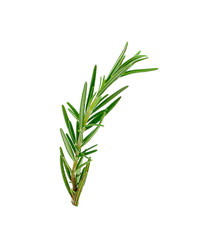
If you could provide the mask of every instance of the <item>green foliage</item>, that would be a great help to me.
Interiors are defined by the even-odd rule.
[[[80,128],[81,132],[84,126],[83,124],[84,122],[84,117],[85,111],[84,113],[85,109],[86,96],[87,90],[87,82],[85,82],[82,94],[80,106],[79,122],[79,123]]]
[[[63,179],[66,187],[72,199],[72,203],[76,206],[78,205],[80,195],[86,180],[90,165],[91,160],[92,162],[91,154],[95,153],[98,150],[93,148],[97,146],[97,144],[82,150],[82,147],[86,145],[96,134],[101,126],[104,119],[108,114],[117,104],[120,100],[122,96],[116,97],[121,93],[129,86],[124,86],[109,96],[109,94],[102,95],[114,82],[120,78],[131,74],[154,71],[159,68],[136,69],[128,70],[136,63],[142,61],[148,58],[146,55],[141,55],[139,51],[132,57],[125,61],[124,61],[128,43],[126,43],[121,53],[112,68],[107,77],[100,77],[100,83],[96,93],[95,88],[97,70],[97,66],[95,64],[93,71],[88,92],[87,94],[87,82],[84,83],[80,104],[79,112],[67,101],[68,110],[75,119],[76,123],[75,131],[64,106],[62,104],[62,110],[65,122],[68,130],[68,134],[61,129],[60,130],[61,134],[66,150],[73,162],[73,167],[71,168],[65,158],[62,148],[60,148],[60,163]],[[93,128],[89,134],[84,133],[91,128]]]
[[[92,94],[94,93],[94,91],[96,76],[97,67],[95,64],[93,71],[92,77],[89,90],[88,97],[86,105],[86,109],[88,109],[89,105],[91,102],[93,98],[93,96],[96,96]]]
[[[75,159],[70,143],[63,130],[61,128],[60,130],[61,134],[64,144],[69,155],[72,159],[72,160],[76,160]]]
[[[123,87],[110,96],[108,98],[104,100],[95,108],[93,112],[95,112],[106,104],[114,98],[123,91],[127,88],[128,88],[128,86],[124,86],[126,87]]]
[[[68,102],[67,103],[70,108],[67,110],[76,118],[74,119],[79,120],[79,114],[75,108]]]
[[[60,164],[62,176],[66,187],[71,197],[73,197],[72,194],[72,190],[69,185],[67,178],[65,174],[64,165],[62,156],[60,156]]]

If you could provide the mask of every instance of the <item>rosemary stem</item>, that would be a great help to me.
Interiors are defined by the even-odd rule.
[[[81,151],[82,142],[83,134],[85,130],[85,128],[84,128],[88,120],[90,115],[97,100],[98,96],[97,95],[89,107],[85,114],[84,122],[83,125],[84,125],[79,134],[77,145],[77,149],[79,150],[76,150],[75,160],[73,164],[71,180],[72,181],[73,191],[76,192],[77,192],[78,188],[77,187],[76,179],[76,175],[75,173],[78,160],[78,156],[80,151]],[[76,195],[78,194],[74,193],[72,201],[73,204],[76,205],[75,201],[76,197]]]

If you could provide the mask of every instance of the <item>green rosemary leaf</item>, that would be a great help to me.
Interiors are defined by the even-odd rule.
[[[76,143],[76,139],[75,134],[71,121],[69,123],[69,131],[71,138],[74,143]]]
[[[95,112],[106,104],[114,98],[123,91],[127,88],[129,87],[127,86],[126,86],[122,88],[117,91],[110,96],[99,104],[94,110],[93,112]]]
[[[98,92],[95,92],[89,101],[87,108],[86,106],[86,112],[88,110],[95,97],[97,93]]]
[[[82,158],[81,156],[78,162],[77,161],[76,169],[79,168],[79,167],[82,163],[83,159],[83,155]],[[81,168],[77,170],[76,174],[80,174],[81,170]]]
[[[124,55],[119,62],[114,71],[112,74],[117,71],[120,67],[125,57],[125,55]]]
[[[123,50],[122,51],[120,55],[115,63],[108,76],[107,79],[108,80],[112,74],[113,74],[117,67],[121,65],[123,60],[124,60],[125,56],[124,55],[127,49],[128,43],[127,41],[126,43]]]
[[[60,155],[63,157],[65,157],[63,151],[61,147],[60,148]]]
[[[101,96],[96,96],[96,97],[94,101],[91,106],[92,107],[91,112],[92,112],[95,107],[99,104],[102,98]]]
[[[102,118],[104,113],[106,113],[106,116],[108,112],[110,112],[120,99],[122,97],[118,98],[113,102],[105,109],[98,112],[91,116],[88,121],[90,122],[85,126],[86,131],[87,130],[96,125],[99,126],[105,126],[101,124],[97,124]]]
[[[141,50],[137,52],[134,56],[138,56],[141,52]]]
[[[80,165],[76,170],[76,174],[77,173],[77,169],[78,171],[80,169],[91,161],[93,160],[89,159],[88,161]]]
[[[158,70],[158,68],[151,68],[147,69],[138,69],[127,71],[122,75],[122,77],[127,75],[137,73],[146,72]]]
[[[76,146],[76,148],[79,153],[78,157],[84,157],[88,159],[89,161],[90,158],[89,157],[85,155],[85,152],[81,152]]]
[[[129,59],[121,65],[119,69],[121,69],[125,67],[130,64],[134,64],[138,61],[143,58],[147,58],[147,56],[145,55],[134,55],[133,57]]]
[[[115,73],[116,74],[113,74],[111,79],[110,80],[108,84],[109,86],[114,82],[120,77],[121,77],[124,72],[125,72],[136,63],[143,60],[147,59],[149,57],[146,57],[142,58],[141,55],[140,56],[134,57],[130,59],[123,64],[121,66]]]
[[[102,84],[102,77],[100,75],[99,88],[98,86],[98,90],[99,92]]]
[[[70,167],[67,162],[62,149],[60,146],[60,154],[62,158],[64,165],[65,169],[70,180],[71,180],[71,175],[72,171]]]
[[[65,168],[69,170],[70,174],[72,174],[72,171],[70,167],[65,158],[66,157],[62,157],[63,159],[64,165],[67,167]],[[70,179],[71,181],[71,178]]]
[[[97,126],[93,131],[84,138],[82,146],[83,146],[91,140],[91,139],[96,133],[100,127],[101,126]],[[105,118],[106,113],[104,112],[100,121],[100,125],[102,123],[104,116]]]
[[[81,169],[77,170],[80,171],[79,176],[78,174],[77,181],[77,185],[79,185],[81,179],[82,179],[85,169],[85,168],[82,169],[84,170]],[[83,171],[81,173],[81,170]]]
[[[71,173],[69,169],[67,167],[64,161],[63,161],[65,169],[69,179],[70,179],[70,183],[71,181]]]
[[[64,118],[66,124],[68,129],[69,129],[69,124],[70,120],[69,119],[65,108],[63,104],[62,106],[62,110]]]
[[[105,110],[101,110],[103,111],[98,112],[96,116],[94,115],[96,114],[93,115],[91,119],[93,119],[85,126],[85,130],[87,130],[91,128],[92,127],[97,125],[98,126],[105,126],[103,125],[98,123],[101,119],[104,112],[105,114]]]
[[[85,154],[85,153],[79,152],[79,157],[84,157],[88,159],[89,160],[91,158],[89,157],[86,155]]]
[[[63,159],[60,155],[60,164],[62,176],[66,187],[71,197],[72,197],[73,193],[72,195],[72,191],[67,180],[64,169],[63,163]]]
[[[109,94],[104,95],[102,98],[101,96],[100,102],[104,100],[105,98],[109,96]]]
[[[76,167],[77,168],[78,168],[80,164],[81,164],[83,160],[83,156],[81,156],[78,161]]]
[[[91,149],[99,145],[97,144],[94,145],[84,150],[83,152],[89,151]]]
[[[98,117],[96,118],[95,118],[88,124],[87,125],[86,127],[85,125],[85,130],[88,130],[93,127],[97,126],[104,127],[104,126],[105,125],[96,123],[100,121],[100,118]]]
[[[77,207],[78,206],[79,198],[81,193],[87,177],[90,165],[90,161],[83,170],[82,178],[80,178],[80,182],[79,183],[77,192],[76,197],[74,201],[74,203]]]
[[[126,63],[125,63],[122,65],[121,66],[111,77],[102,88],[98,93],[98,97],[99,96],[105,92],[103,91],[107,91],[105,90],[120,77],[131,67],[137,62],[147,59],[149,57],[140,58],[136,57],[126,65]]]
[[[74,153],[76,153],[75,145],[72,141],[72,140],[68,134],[66,132],[66,136],[69,142],[72,149],[73,149]]]
[[[91,154],[98,151],[97,150],[97,149],[87,152],[85,152],[85,155],[87,155]]]
[[[93,124],[88,124],[85,126],[85,130],[89,129],[90,128],[95,126],[99,126],[104,127],[104,125],[100,124],[93,123],[95,124],[91,123]]]
[[[72,172],[72,171],[68,163],[67,162],[62,149],[60,146],[60,154],[63,159],[64,164],[65,164],[67,169],[68,169],[71,174]]]
[[[97,66],[95,65],[94,67],[92,76],[89,90],[87,101],[86,106],[86,110],[88,108],[90,100],[91,100],[93,96],[95,83],[96,77]]]
[[[75,117],[75,119],[79,120],[79,114],[75,108],[68,102],[67,103],[70,108],[68,109],[71,114]]]
[[[65,107],[62,105],[62,109],[66,125],[67,125],[68,130],[73,142],[75,143],[76,142],[75,137],[75,135],[73,127],[71,122],[68,117]]]
[[[76,181],[77,187],[80,181],[81,175],[81,173],[82,175],[81,170],[79,174],[76,174]]]
[[[118,98],[112,103],[107,107],[105,111],[106,111],[106,115],[112,110],[119,101],[121,98],[120,96],[119,98]]]
[[[106,110],[102,110],[92,115],[88,120],[88,122],[91,121],[91,120],[97,118],[98,116],[100,120],[102,116],[105,111]],[[99,121],[98,119],[97,123]],[[95,123],[97,122],[92,122]]]
[[[77,117],[74,113],[69,107],[68,110],[76,120],[79,120],[79,118],[77,118]]]
[[[82,94],[80,106],[80,115],[79,117],[80,131],[83,127],[84,116],[85,110],[86,94],[87,90],[87,82],[85,82]]]
[[[104,110],[102,110],[91,116],[89,119],[90,122],[85,126],[85,130],[87,130],[94,126],[105,126],[101,124],[97,124],[102,118],[104,113],[106,113],[106,115],[111,111],[116,104],[117,104],[121,97],[118,98],[113,102]]]
[[[76,140],[78,143],[79,133],[79,121],[77,121],[76,124]]]
[[[80,180],[81,180],[85,171],[85,168],[87,167],[83,168],[83,169],[81,173]]]
[[[64,144],[69,155],[72,159],[74,162],[75,160],[75,159],[72,149],[68,140],[68,139],[63,131],[63,129],[60,129],[61,134]]]
[[[94,108],[98,105],[101,100],[101,96],[98,97],[97,95],[94,100],[88,110],[85,115],[84,126],[88,121],[90,116]]]

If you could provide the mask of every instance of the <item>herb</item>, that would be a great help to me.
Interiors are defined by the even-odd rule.
[[[92,161],[91,154],[97,151],[96,145],[89,147],[83,150],[83,148],[94,136],[102,125],[103,120],[119,101],[122,97],[117,97],[121,92],[125,90],[128,86],[123,87],[111,95],[103,95],[109,87],[118,79],[129,74],[153,71],[159,69],[157,68],[139,69],[129,70],[134,64],[147,59],[147,55],[141,55],[140,51],[131,58],[124,62],[128,42],[124,48],[107,77],[104,76],[100,78],[100,85],[95,93],[95,87],[97,66],[94,67],[90,84],[88,91],[87,88],[87,82],[84,83],[79,111],[74,108],[71,103],[67,102],[68,108],[68,112],[76,119],[76,128],[74,128],[68,116],[66,108],[62,105],[63,114],[68,131],[66,134],[60,128],[61,135],[67,152],[73,162],[72,169],[68,163],[61,147],[60,148],[60,163],[63,179],[66,187],[72,199],[72,204],[78,207],[79,198],[86,180],[91,162]],[[88,135],[84,133],[88,131]]]

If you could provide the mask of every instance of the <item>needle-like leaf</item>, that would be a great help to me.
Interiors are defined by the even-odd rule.
[[[71,182],[71,173],[67,167],[67,166],[64,161],[63,161],[66,173],[67,173],[68,177],[70,180]]]
[[[96,148],[95,150],[89,151],[90,152],[85,152],[85,155],[89,155],[95,152],[97,152]]]
[[[70,108],[68,109],[70,112],[75,118],[75,119],[79,120],[79,114],[75,108],[68,102],[67,103]]]
[[[83,146],[88,143],[91,139],[96,133],[100,127],[100,126],[97,126],[91,133],[84,138],[82,146]],[[100,121],[100,125],[101,125],[102,122],[104,117],[105,117],[106,113],[103,113],[102,117]]]
[[[71,182],[71,177],[72,171],[66,160],[64,155],[61,154],[61,157],[63,161],[64,167],[69,179],[70,179]],[[62,151],[62,150],[63,149],[59,150]]]
[[[92,124],[88,124],[85,126],[85,130],[87,130],[92,127],[97,126],[105,127],[103,126],[105,125],[93,123]]]
[[[118,66],[120,66],[125,57],[124,55],[126,51],[128,46],[128,42],[126,42],[126,43],[123,50],[122,51],[120,55],[116,61],[107,78],[107,81],[114,72]]]
[[[69,142],[72,149],[73,149],[74,153],[76,152],[75,146],[70,137],[67,133],[66,136]]]
[[[97,122],[98,122],[101,118],[103,114],[105,111],[106,110],[102,110],[92,115],[88,120],[89,123],[92,119],[94,119],[98,117],[99,119]],[[97,123],[95,122],[93,122],[91,123]]]
[[[62,109],[65,121],[66,124],[70,135],[73,142],[75,143],[76,142],[74,130],[71,122],[68,117],[65,107],[62,105]]]
[[[137,62],[147,59],[147,57],[139,58],[140,57],[135,57],[134,59],[127,64],[124,63],[111,77],[105,84],[102,88],[102,89],[99,90],[98,95],[99,96],[105,92],[103,91],[107,91],[105,90],[120,77],[132,66]]]
[[[97,94],[97,93],[96,91],[90,99],[88,103],[88,107],[87,105],[86,110],[87,111],[95,98],[95,97]]]
[[[118,102],[121,98],[120,96],[119,98],[118,98],[108,106],[105,110],[101,110],[101,111],[93,115],[89,120],[92,120],[89,122],[90,123],[86,125],[85,128],[87,130],[94,126],[105,126],[101,124],[96,124],[102,119],[103,113],[106,113],[106,115],[109,113]]]
[[[84,169],[83,172],[82,178],[80,180],[76,196],[74,200],[74,205],[77,206],[79,201],[79,198],[81,193],[87,177],[90,165],[90,162],[89,162]]]
[[[107,95],[102,96],[100,100],[100,103],[102,101],[107,97],[108,97],[109,94],[105,94]]]
[[[84,118],[85,108],[86,97],[87,87],[87,82],[85,82],[83,90],[82,95],[80,106],[80,115],[79,119],[80,129],[81,131],[83,127]]]
[[[106,115],[112,110],[119,101],[121,98],[120,96],[119,98],[118,98],[106,108]]]
[[[69,123],[69,132],[72,139],[74,143],[76,143],[76,139],[75,134],[71,121]]]
[[[83,156],[81,157],[80,157],[77,163],[76,168],[78,168],[80,164],[81,164],[83,160]]]
[[[86,168],[81,169],[81,167],[78,171],[77,169],[77,172],[80,171],[79,175],[78,173],[77,181],[77,185],[79,185],[81,179],[82,179],[85,169]]]
[[[125,54],[120,60],[112,73],[113,74],[119,69],[122,63],[125,58]]]
[[[89,119],[90,122],[85,126],[86,131],[87,130],[94,126],[105,126],[101,124],[96,124],[101,120],[103,113],[106,113],[106,115],[111,111],[121,98],[120,96],[119,98],[118,98],[108,106],[105,110],[101,110],[101,111],[95,114],[91,117]]]
[[[68,140],[68,139],[63,131],[63,129],[60,129],[61,135],[65,146],[68,153],[72,159],[74,162],[75,160],[75,159],[72,149]]]
[[[88,159],[89,161],[90,157],[89,157],[84,153],[80,152],[79,153],[78,157],[84,157]]]
[[[70,187],[65,174],[64,167],[63,159],[60,155],[60,164],[62,176],[66,187],[71,197],[73,196],[72,191]]]
[[[67,162],[62,149],[60,146],[60,154],[63,159],[64,164],[66,169],[70,174],[69,173],[69,178],[71,181],[71,177],[72,171],[68,163]]]
[[[88,161],[80,165],[76,170],[76,174],[77,173],[77,169],[78,171],[80,169],[91,161],[93,160],[89,159]]]
[[[94,110],[93,112],[95,112],[106,104],[114,98],[123,91],[127,88],[129,87],[127,86],[126,86],[122,88],[117,91],[110,96],[99,104]]]
[[[83,152],[89,151],[91,149],[97,146],[99,144],[96,144],[84,150]]]
[[[127,75],[136,73],[147,72],[158,70],[158,68],[151,68],[147,69],[138,69],[127,71],[121,76],[126,76]]]
[[[120,66],[119,70],[123,69],[123,68],[132,64],[134,64],[138,61],[139,61],[144,58],[146,59],[148,57],[145,55],[137,55],[133,56],[133,57],[129,59]]]
[[[77,150],[79,154],[78,157],[84,157],[88,159],[89,161],[90,157],[89,157],[84,153],[86,152],[82,152],[76,147]]]
[[[80,157],[77,163],[76,168],[76,169],[79,168],[76,172],[77,175],[79,175],[81,171],[81,168],[78,167],[82,164],[83,160],[83,156],[81,157]]]
[[[88,107],[89,103],[93,96],[95,83],[96,77],[97,66],[95,65],[94,67],[92,76],[90,86],[87,100],[86,105],[86,110]]]
[[[77,121],[76,124],[76,140],[78,143],[79,133],[79,121]]]

